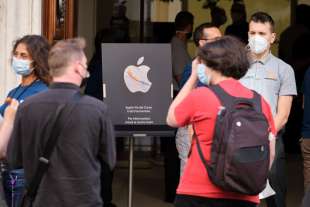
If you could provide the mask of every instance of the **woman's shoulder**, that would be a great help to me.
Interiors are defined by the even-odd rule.
[[[206,86],[201,86],[203,87],[198,87],[193,90],[190,94],[190,97],[188,98],[204,102],[206,101],[209,102],[216,99],[216,98],[213,92]]]
[[[15,91],[21,86],[18,86],[14,88],[9,91],[8,96],[9,96],[15,92],[13,91]]]
[[[211,93],[212,93],[210,89],[208,88],[210,87],[205,86],[201,86],[196,88],[192,91],[195,95],[196,94],[200,96],[206,95],[207,96]]]
[[[48,89],[48,85],[41,80],[37,80],[31,87],[33,90],[38,92],[43,91]]]

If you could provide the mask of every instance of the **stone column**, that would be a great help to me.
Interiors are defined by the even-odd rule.
[[[0,0],[0,66],[0,105],[2,104],[9,90],[15,87],[19,84],[19,77],[16,76],[11,68],[10,60],[11,58],[11,52],[14,40],[23,36],[27,34],[41,34],[42,6],[42,0]]]

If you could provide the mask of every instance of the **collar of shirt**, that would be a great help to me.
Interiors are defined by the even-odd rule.
[[[251,65],[255,63],[261,63],[263,65],[267,64],[267,63],[272,57],[271,51],[270,53],[269,51],[268,55],[259,60],[251,60]]]
[[[80,87],[72,83],[60,82],[56,82],[52,83],[49,87],[51,89],[69,89],[80,90]]]
[[[187,47],[187,43],[183,41],[176,36],[173,37],[171,42],[173,43],[173,42],[178,45],[180,45],[185,48]]]

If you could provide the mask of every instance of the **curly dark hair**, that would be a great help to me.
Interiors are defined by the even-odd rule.
[[[50,49],[50,46],[47,40],[47,39],[42,36],[38,35],[26,35],[21,38],[16,40],[13,47],[12,53],[13,55],[18,45],[22,43],[26,45],[27,50],[33,60],[34,72],[37,77],[45,83],[48,84],[51,82],[51,76],[49,75],[48,58],[48,53]]]
[[[211,69],[220,72],[223,76],[230,77],[235,79],[239,79],[245,75],[250,65],[248,52],[245,47],[243,43],[242,43],[237,39],[231,36],[225,36],[207,44],[201,48],[198,49],[198,57]]]

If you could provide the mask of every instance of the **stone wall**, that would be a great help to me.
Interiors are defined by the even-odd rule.
[[[16,76],[12,70],[10,64],[11,53],[12,47],[14,40],[27,34],[41,34],[42,6],[42,0],[0,0],[0,104],[2,104],[9,90],[18,85],[19,81],[19,77]]]

